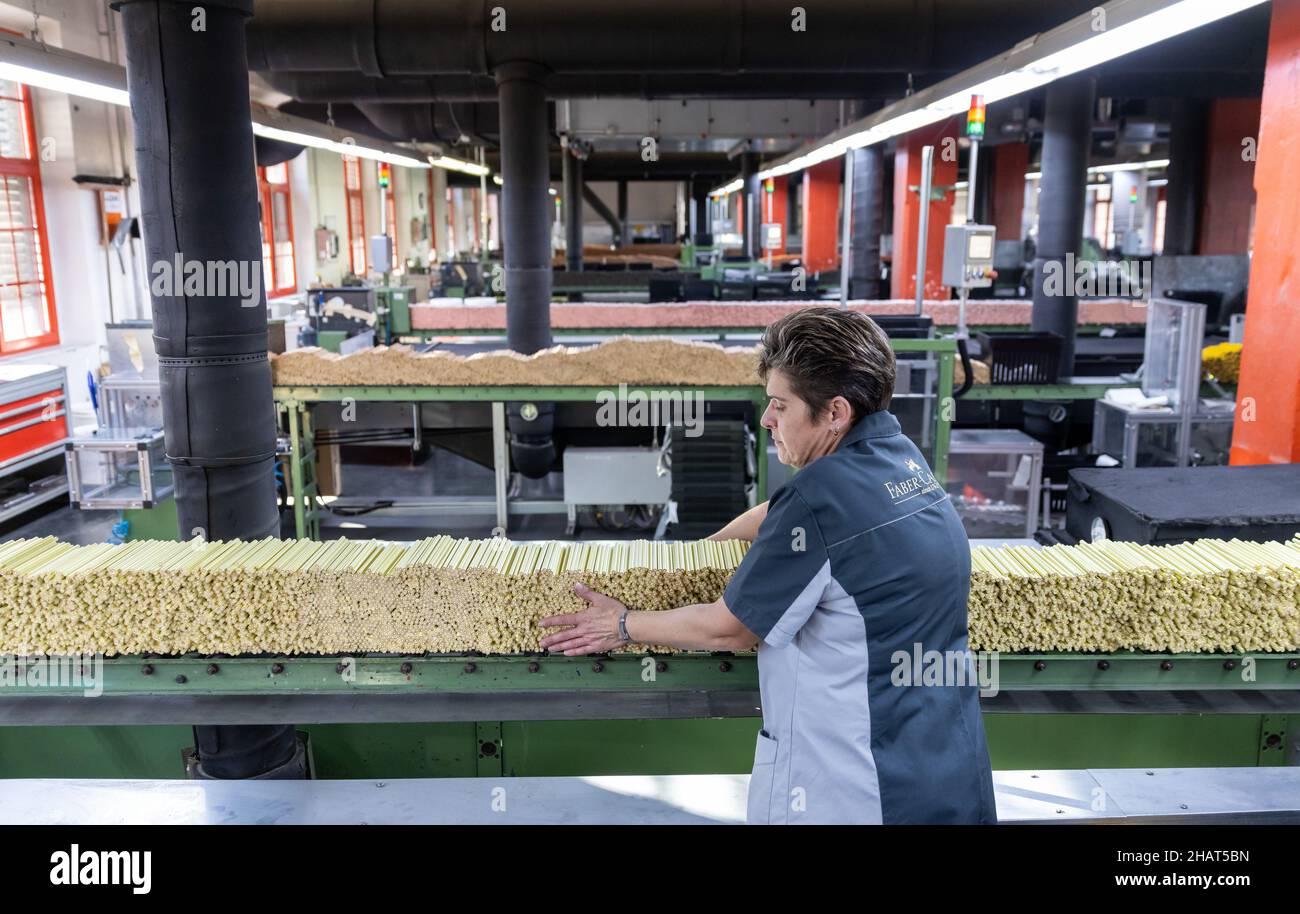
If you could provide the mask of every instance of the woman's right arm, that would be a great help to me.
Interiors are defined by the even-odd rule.
[[[734,540],[745,540],[751,542],[757,538],[759,528],[767,514],[768,502],[766,501],[750,509],[729,523],[718,532],[708,537],[709,540],[717,541]]]

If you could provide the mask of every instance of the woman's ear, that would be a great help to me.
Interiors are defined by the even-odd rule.
[[[831,402],[830,407],[832,424],[838,426],[842,431],[846,431],[853,423],[853,412],[851,404],[843,396],[836,396]]]

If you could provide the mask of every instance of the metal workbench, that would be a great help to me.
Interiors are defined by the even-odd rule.
[[[0,824],[496,824],[511,825],[564,824],[741,824],[745,820],[748,774],[711,775],[274,781],[13,779],[0,781]],[[1006,824],[1078,823],[1109,824],[1300,824],[1300,768],[1161,768],[1016,771],[993,772],[999,822]]]

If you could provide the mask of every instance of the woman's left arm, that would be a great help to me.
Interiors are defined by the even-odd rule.
[[[666,611],[628,611],[624,628],[633,643],[660,645],[681,649],[719,651],[752,649],[760,640],[728,609],[722,598],[712,603],[689,605]],[[578,613],[558,615],[540,620],[541,627],[574,626],[566,630],[547,635],[540,641],[541,647],[571,656],[592,653],[603,653],[625,645],[617,626],[626,608],[620,601],[579,584],[573,590],[590,605]]]

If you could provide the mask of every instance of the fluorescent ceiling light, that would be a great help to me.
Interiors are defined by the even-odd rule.
[[[0,34],[0,78],[18,81],[27,85],[125,107],[130,105],[125,69],[105,61],[35,42],[19,36]],[[254,103],[251,107],[254,134],[265,138],[413,168],[429,168],[430,164],[397,144],[369,137],[355,138],[341,130]]]
[[[1088,174],[1104,174],[1109,173],[1164,168],[1169,167],[1170,159],[1160,159],[1134,163],[1121,163],[1089,167]]]
[[[712,190],[709,195],[716,198],[723,197],[740,190],[743,186],[743,181],[740,179],[736,179],[730,182]]]
[[[455,171],[479,177],[485,177],[491,173],[491,169],[480,164],[444,155],[428,156],[428,164],[434,167]]]
[[[1169,167],[1170,159],[1159,159],[1141,162],[1119,163],[1106,165],[1092,166],[1087,169],[1087,173],[1094,175],[1121,172],[1159,169]],[[1025,179],[1041,179],[1041,172],[1026,172]]]
[[[849,150],[872,145],[966,112],[972,95],[983,95],[987,106],[1091,68],[1265,2],[1261,0],[1114,0],[1046,32],[1035,35],[1000,55],[886,107],[827,136],[813,147],[785,155],[757,173],[760,180],[792,173],[840,156]]]
[[[335,152],[341,155],[367,159],[410,168],[424,169],[430,167],[429,163],[409,155],[404,148],[368,137],[362,137],[361,141],[344,131],[301,118],[297,118],[269,108],[254,104],[253,133],[267,139]]]
[[[497,186],[503,185],[503,179],[501,175],[496,174],[491,177],[493,181]]]
[[[0,78],[20,82],[30,86],[51,90],[121,106],[129,106],[125,69],[108,62],[45,45],[14,35],[0,34]]]

